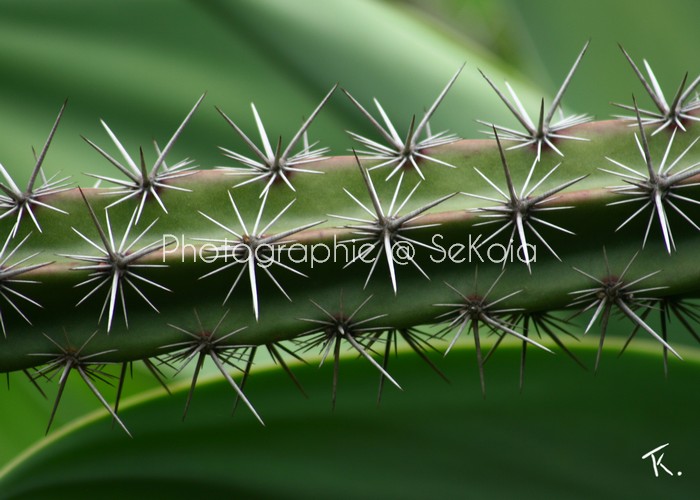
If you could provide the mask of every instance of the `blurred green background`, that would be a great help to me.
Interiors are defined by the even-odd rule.
[[[435,128],[447,128],[465,137],[478,137],[476,118],[514,123],[475,69],[481,68],[499,84],[507,77],[533,109],[542,95],[550,99],[582,46],[590,38],[593,42],[565,99],[567,109],[589,112],[604,120],[613,110],[608,101],[630,101],[630,93],[642,91],[615,45],[622,42],[635,59],[648,58],[664,86],[675,89],[685,71],[693,71],[698,36],[692,25],[697,4],[678,0],[661,5],[624,2],[482,1],[273,0],[199,1],[8,1],[2,3],[0,21],[0,58],[2,62],[0,162],[18,176],[26,175],[32,161],[30,146],[41,145],[64,98],[70,103],[46,164],[48,171],[63,170],[84,184],[92,182],[79,174],[85,172],[111,173],[110,166],[79,138],[80,133],[106,147],[108,140],[98,121],[104,118],[131,151],[142,144],[149,154],[151,138],[166,140],[197,98],[206,90],[207,98],[179,143],[172,157],[194,157],[204,169],[227,162],[216,146],[238,147],[242,146],[214,109],[216,104],[252,133],[251,101],[256,103],[271,136],[289,137],[335,81],[366,104],[375,95],[400,127],[406,128],[412,114],[422,113],[463,61],[468,65],[434,119]],[[311,134],[340,155],[352,145],[344,130],[368,132],[367,124],[339,92],[312,127]]]
[[[507,78],[532,110],[543,95],[548,103],[586,39],[592,43],[564,100],[566,109],[606,119],[615,111],[608,102],[627,102],[643,92],[616,45],[621,42],[637,61],[647,57],[664,88],[672,94],[687,70],[692,80],[698,73],[700,3],[684,0],[661,2],[609,1],[422,0],[40,1],[4,0],[0,7],[0,162],[19,180],[25,182],[33,162],[31,147],[41,147],[63,100],[69,98],[68,108],[45,163],[46,173],[67,172],[79,185],[93,185],[83,172],[113,174],[109,165],[80,138],[80,133],[106,147],[109,141],[98,121],[104,118],[130,151],[167,139],[199,96],[207,91],[206,99],[173,151],[172,159],[191,157],[203,168],[232,164],[216,147],[239,149],[243,146],[213,108],[217,105],[252,134],[254,125],[249,105],[254,100],[270,135],[289,138],[335,81],[364,103],[376,96],[403,133],[412,115],[423,112],[462,62],[467,66],[432,122],[435,130],[447,128],[467,138],[479,137],[476,118],[514,124],[512,119],[476,70],[481,67],[498,85]],[[228,404],[219,405],[225,388],[214,380],[193,403],[200,408],[185,424],[178,422],[184,394],[140,403],[123,414],[135,430],[136,440],[127,441],[103,419],[75,432],[55,433],[55,439],[0,482],[0,498],[40,498],[87,497],[124,498],[113,482],[127,481],[132,495],[162,492],[172,498],[233,491],[246,498],[275,496],[397,498],[453,497],[658,498],[662,495],[692,497],[699,483],[698,435],[693,429],[695,412],[700,409],[696,387],[699,371],[697,350],[689,344],[684,365],[673,363],[669,380],[663,380],[659,353],[640,350],[618,361],[612,346],[597,377],[579,370],[562,358],[533,357],[525,393],[517,393],[517,362],[511,350],[488,369],[489,395],[485,402],[479,396],[472,350],[453,353],[446,367],[454,383],[448,387],[406,355],[396,363],[397,377],[406,380],[406,394],[390,393],[381,409],[374,408],[375,374],[351,359],[342,369],[339,411],[331,416],[329,400],[330,372],[301,369],[313,401],[304,401],[280,375],[273,372],[251,382],[251,398],[259,401],[270,428],[257,429],[244,411],[231,421]],[[12,375],[12,390],[0,389],[0,468],[41,438],[52,402],[43,400],[20,375]],[[353,145],[344,130],[372,133],[342,93],[336,94],[311,128],[311,136],[340,155]],[[69,424],[97,407],[90,394],[75,383],[63,400],[56,424]],[[641,454],[670,440],[667,461],[684,475],[656,479]],[[131,396],[154,386],[143,375],[128,384]],[[581,352],[590,361],[593,354],[587,346]]]

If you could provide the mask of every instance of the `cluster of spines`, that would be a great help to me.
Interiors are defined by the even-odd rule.
[[[98,175],[92,176],[117,185],[99,194],[121,196],[105,208],[104,226],[86,198],[85,203],[100,239],[95,242],[75,228],[77,234],[99,252],[97,256],[72,254],[63,256],[88,263],[73,269],[91,272],[78,286],[93,286],[78,305],[102,290],[107,291],[98,321],[107,313],[107,329],[109,333],[119,302],[127,323],[125,290],[127,286],[157,312],[157,308],[137,285],[146,284],[168,291],[165,287],[136,273],[140,267],[166,267],[138,261],[165,246],[157,241],[132,250],[157,221],[153,221],[130,242],[129,235],[140,219],[145,205],[151,198],[168,214],[158,191],[169,189],[188,191],[172,181],[192,174],[193,164],[187,159],[168,166],[164,160],[203,99],[202,95],[162,150],[155,142],[157,161],[148,168],[141,149],[135,161],[103,120],[102,125],[123,158],[121,163],[90,139],[84,139],[128,179],[124,180]],[[381,135],[387,144],[353,133],[349,134],[366,149],[356,154],[357,163],[368,192],[371,208],[346,189],[347,193],[370,218],[329,215],[350,222],[346,227],[371,243],[369,252],[375,251],[366,284],[382,257],[386,260],[394,294],[399,292],[391,245],[401,241],[431,249],[429,245],[404,235],[409,230],[433,226],[415,223],[424,213],[458,193],[452,193],[404,214],[400,214],[419,185],[397,204],[405,169],[412,168],[425,180],[420,164],[430,162],[450,168],[456,167],[431,155],[431,149],[459,140],[455,135],[444,132],[433,134],[428,123],[464,67],[457,71],[416,126],[414,116],[403,139],[378,101],[374,101],[385,125],[381,125],[348,91],[344,92]],[[537,165],[547,148],[564,157],[555,144],[564,139],[586,140],[560,132],[592,119],[585,115],[576,115],[552,124],[553,117],[589,44],[585,44],[546,114],[543,99],[536,126],[509,85],[510,101],[486,75],[481,73],[526,130],[522,132],[485,122],[497,143],[506,182],[506,191],[476,169],[503,199],[469,195],[499,204],[475,210],[479,216],[491,219],[483,224],[503,222],[482,244],[510,227],[532,273],[527,251],[529,232],[559,260],[559,256],[532,224],[536,222],[565,233],[573,233],[542,218],[541,212],[569,207],[543,206],[584,177],[576,178],[541,194],[533,193],[560,165],[554,167],[529,189]],[[322,173],[301,166],[321,160],[328,151],[308,142],[307,130],[335,90],[333,86],[283,150],[281,137],[274,150],[254,104],[252,108],[263,146],[259,149],[237,124],[218,108],[223,117],[253,151],[253,159],[222,147],[224,154],[244,167],[219,167],[234,175],[251,176],[233,188],[262,180],[260,209],[250,232],[230,190],[229,199],[242,231],[237,232],[210,215],[200,212],[206,219],[235,238],[233,246],[226,240],[203,240],[221,244],[216,252],[245,260],[231,286],[225,302],[244,276],[249,280],[254,314],[259,318],[258,269],[262,270],[288,299],[292,300],[270,270],[257,262],[257,247],[274,245],[320,223],[316,222],[272,235],[266,233],[293,204],[293,200],[261,229],[262,214],[273,184],[279,180],[295,191],[290,178],[293,173]],[[612,190],[632,198],[614,203],[640,202],[644,204],[619,226],[623,227],[650,205],[651,214],[644,239],[645,245],[655,215],[660,223],[666,249],[671,253],[676,247],[665,210],[672,209],[700,231],[699,227],[677,205],[678,201],[700,203],[676,192],[700,171],[694,164],[670,173],[696,141],[666,167],[676,131],[686,131],[685,123],[697,119],[692,113],[700,104],[690,98],[700,79],[685,87],[687,75],[669,106],[646,60],[650,84],[623,48],[624,54],[659,111],[640,110],[635,102],[622,108],[633,110],[638,133],[637,140],[647,172],[640,172],[609,157],[623,172],[613,172],[627,183]],[[527,343],[549,350],[530,337],[532,330],[545,334],[580,364],[558,337],[567,330],[555,316],[494,306],[521,292],[516,290],[495,300],[491,296],[497,279],[485,294],[465,293],[447,284],[460,297],[456,303],[435,305],[451,309],[435,318],[446,326],[437,336],[455,332],[447,352],[464,330],[473,333],[482,388],[485,392],[484,365],[506,334],[522,340],[521,387]],[[336,313],[314,302],[322,319],[305,318],[316,326],[297,339],[301,352],[320,347],[323,361],[332,353],[334,360],[333,401],[334,405],[341,345],[343,341],[374,365],[380,375],[380,393],[386,379],[400,387],[387,370],[391,345],[400,337],[442,376],[424,352],[429,343],[419,330],[371,325],[384,316],[361,317],[361,311],[369,297],[348,316],[341,303]],[[595,287],[573,292],[572,305],[595,311],[586,332],[599,317],[602,323],[597,368],[611,311],[616,308],[633,322],[632,338],[642,328],[662,344],[664,352],[677,354],[667,342],[665,318],[675,313],[695,337],[691,321],[698,318],[691,304],[644,295],[662,287],[639,289],[635,286],[655,272],[631,281],[625,279],[629,264],[619,276],[611,273],[600,279],[582,270],[576,270],[595,281]],[[21,266],[36,254],[9,265],[8,261],[29,236],[7,251],[26,214],[40,232],[41,227],[32,209],[43,207],[62,212],[40,198],[68,189],[67,179],[46,179],[41,167],[65,107],[65,102],[33,169],[27,189],[21,190],[2,167],[5,184],[0,183],[2,217],[17,217],[0,254],[0,296],[29,323],[29,319],[15,303],[18,298],[40,307],[38,303],[12,288],[22,274],[49,263]],[[257,418],[263,422],[242,391],[258,348],[226,341],[243,328],[216,336],[226,314],[211,332],[201,325],[197,332],[171,325],[189,338],[162,347],[169,352],[157,362],[167,365],[181,364],[177,371],[197,359],[187,409],[203,362],[208,356]],[[78,348],[47,337],[60,351],[34,355],[51,359],[31,376],[33,382],[60,372],[59,391],[52,414],[52,420],[69,373],[75,370],[126,431],[117,414],[119,397],[112,409],[91,381],[107,377],[99,357],[113,350],[83,356],[82,351],[97,332]],[[514,186],[501,139],[517,142],[514,147],[535,147],[535,160],[519,193]],[[650,155],[644,125],[657,125],[654,135],[667,127],[673,129],[665,155],[656,169]],[[399,174],[389,209],[384,208],[368,171],[383,167],[391,168],[386,181]],[[115,238],[109,220],[108,209],[132,199],[138,202],[120,240]],[[280,349],[301,359],[299,352],[278,344],[265,345],[271,355],[300,386],[280,353]],[[483,357],[479,336],[480,328],[499,335],[493,349]],[[644,320],[659,303],[662,310],[662,335],[657,334]],[[244,378],[239,387],[230,375],[226,367],[240,369]],[[380,343],[385,342],[381,364],[373,358]],[[161,381],[159,367],[146,359],[149,370]],[[277,260],[274,264],[304,277],[301,272]],[[119,396],[126,372],[126,362],[119,378]],[[228,263],[203,277],[227,270]],[[412,259],[417,270],[427,278],[425,271]],[[361,161],[374,162],[368,170]],[[293,152],[301,140],[301,150]]]

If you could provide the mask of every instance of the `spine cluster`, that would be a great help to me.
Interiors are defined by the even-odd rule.
[[[250,152],[221,147],[223,155],[234,164],[210,172],[197,170],[192,160],[170,161],[175,143],[206,96],[200,97],[163,147],[154,141],[155,161],[148,163],[143,148],[132,156],[105,122],[101,123],[112,145],[83,139],[119,172],[119,176],[91,175],[113,187],[73,188],[67,178],[45,177],[43,163],[66,106],[62,107],[23,190],[0,164],[0,217],[5,238],[0,254],[0,371],[25,373],[40,391],[45,381],[57,381],[58,391],[49,422],[50,427],[71,372],[76,373],[128,434],[117,412],[129,364],[141,361],[164,386],[165,371],[176,373],[194,365],[186,413],[204,362],[213,363],[241,401],[263,422],[243,390],[260,352],[279,364],[303,392],[288,362],[312,351],[334,363],[333,400],[334,405],[342,349],[350,348],[374,366],[380,378],[380,399],[385,379],[401,389],[387,368],[393,347],[399,341],[445,378],[428,353],[433,350],[449,352],[461,336],[472,334],[484,394],[484,365],[505,337],[522,343],[521,388],[527,348],[558,349],[583,366],[562,340],[577,328],[569,321],[579,314],[588,315],[585,332],[599,324],[600,338],[595,370],[611,323],[617,313],[631,324],[628,342],[640,331],[659,342],[667,369],[667,353],[682,357],[670,343],[668,321],[672,316],[694,336],[700,313],[689,297],[700,288],[681,245],[697,246],[696,181],[700,172],[693,124],[700,101],[693,94],[700,81],[683,81],[669,105],[648,63],[646,78],[623,48],[624,55],[657,109],[645,111],[634,102],[617,106],[629,111],[602,142],[608,126],[582,114],[554,119],[589,44],[585,44],[547,111],[544,99],[534,120],[507,82],[507,93],[481,73],[523,129],[483,122],[494,142],[464,141],[447,131],[434,133],[429,122],[464,68],[459,69],[420,118],[413,117],[402,136],[378,100],[374,101],[378,118],[346,90],[345,94],[374,129],[373,137],[349,132],[358,145],[352,156],[334,158],[307,137],[310,126],[337,89],[332,87],[287,144],[271,140],[254,105],[252,111],[260,141],[256,143],[224,110],[216,109]],[[330,242],[340,245],[351,258],[300,263],[291,249],[305,251]],[[484,263],[479,251],[494,243],[507,245],[516,262]],[[477,251],[478,260],[466,262],[457,249],[466,230],[479,233],[468,249]],[[569,175],[569,165],[596,156],[600,162],[583,175]],[[108,404],[98,385],[116,378],[117,402]],[[665,269],[634,270],[635,261],[655,262],[661,254]],[[634,229],[644,220],[633,252],[622,232]],[[623,157],[604,151],[610,141],[622,145]],[[496,336],[489,352],[482,347],[485,335]],[[611,176],[622,182],[614,187],[604,184]],[[179,242],[175,231],[194,233]],[[244,374],[238,382],[231,374],[237,369]]]

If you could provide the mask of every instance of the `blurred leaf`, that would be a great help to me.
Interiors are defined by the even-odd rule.
[[[39,379],[38,384],[46,394],[46,398],[34,387],[25,374],[20,372],[9,375],[8,386],[0,388],[0,399],[3,410],[0,414],[0,467],[9,462],[34,443],[44,439],[50,413],[57,390],[57,384],[47,384],[45,380]],[[54,430],[101,407],[99,402],[84,384],[71,380],[62,398],[52,429]],[[141,363],[134,363],[133,377],[127,376],[124,386],[124,398],[159,387],[158,383]],[[114,398],[115,388],[100,384],[100,389],[110,401]],[[118,366],[112,373],[119,374]]]
[[[577,51],[588,38],[592,40],[589,53],[565,101],[566,105],[581,112],[586,111],[603,120],[620,111],[609,102],[630,103],[633,92],[645,106],[651,103],[617,45],[622,44],[641,68],[644,57],[648,60],[668,98],[674,94],[686,71],[690,72],[689,83],[698,75],[697,48],[700,43],[700,35],[696,28],[696,21],[700,16],[700,4],[691,0],[673,0],[665,2],[638,2],[634,0],[571,2],[505,0],[511,15],[522,23],[518,34],[522,42],[518,44],[524,61],[535,61],[520,67],[526,74],[542,85],[548,81],[537,75],[547,75],[557,85],[573,60]]]
[[[481,400],[472,349],[453,352],[443,364],[454,383],[444,384],[413,356],[401,355],[391,369],[407,393],[387,388],[381,407],[375,408],[377,373],[363,360],[345,359],[341,366],[339,404],[334,415],[329,409],[330,368],[294,367],[311,397],[305,402],[281,372],[256,373],[250,382],[248,395],[267,421],[263,429],[243,407],[231,418],[232,390],[219,380],[198,386],[187,422],[180,422],[185,393],[141,400],[121,414],[134,433],[134,441],[111,428],[106,418],[95,418],[55,436],[21,462],[0,482],[3,498],[66,498],[73,496],[108,498],[142,497],[150,493],[169,498],[231,494],[247,497],[406,498],[447,497],[504,498],[577,498],[610,497],[623,490],[628,498],[691,498],[699,485],[695,414],[679,410],[699,404],[695,385],[699,352],[695,350],[685,363],[671,363],[671,381],[663,380],[659,358],[637,349],[618,359],[608,350],[597,378],[559,357],[532,351],[524,394],[517,395],[518,349],[502,348],[487,367],[487,399]],[[642,454],[669,441],[663,463],[680,476],[654,478],[651,462],[641,460]],[[575,352],[590,360],[596,347],[591,343]]]
[[[336,81],[367,105],[376,95],[402,131],[407,128],[412,114],[422,113],[464,61],[469,63],[432,124],[466,136],[476,133],[475,117],[505,117],[505,110],[491,112],[496,98],[474,68],[479,66],[498,77],[494,59],[472,53],[467,45],[446,39],[410,16],[372,0],[224,1],[195,2],[183,0],[168,2],[125,0],[53,2],[11,0],[0,5],[0,63],[4,71],[0,87],[0,122],[7,133],[0,135],[0,162],[21,179],[28,177],[32,159],[30,146],[41,147],[63,99],[70,98],[67,111],[46,161],[48,172],[59,170],[69,174],[111,172],[112,167],[78,137],[82,134],[105,147],[110,141],[97,120],[103,117],[133,155],[143,145],[147,155],[152,155],[151,139],[165,142],[203,91],[209,94],[172,153],[173,158],[194,157],[202,168],[231,163],[219,153],[217,146],[239,148],[244,146],[213,108],[217,104],[254,137],[255,128],[249,103],[254,100],[271,136],[283,135],[288,139]],[[368,132],[368,123],[339,91],[311,129],[311,136],[332,147],[335,154],[344,154],[352,144],[344,129]],[[93,181],[81,176],[77,181],[90,186]]]
[[[695,28],[696,20],[700,14],[700,4],[691,0],[671,0],[664,2],[640,2],[632,0],[572,2],[555,2],[550,0],[384,0],[389,3],[427,19],[429,23],[456,38],[468,36],[479,43],[486,51],[496,55],[527,76],[546,91],[545,96],[551,98],[586,40],[591,39],[591,47],[564,101],[565,106],[577,112],[587,112],[602,120],[618,112],[609,102],[631,102],[630,94],[644,95],[644,91],[617,46],[623,44],[640,66],[643,58],[647,58],[670,99],[686,71],[690,71],[689,82],[698,75],[697,52],[700,36]]]

